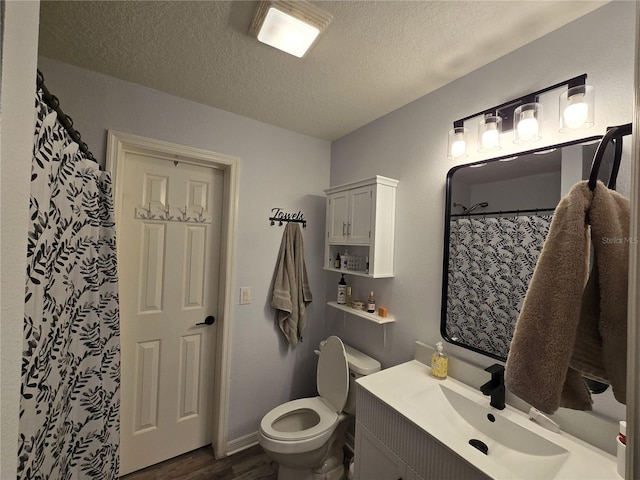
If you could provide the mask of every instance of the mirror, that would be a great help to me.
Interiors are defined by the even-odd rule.
[[[589,177],[592,160],[601,137],[597,136],[505,157],[454,167],[447,173],[441,326],[441,335],[449,342],[502,361],[506,360],[516,321],[537,261],[550,226],[554,208],[575,183]],[[623,159],[618,176],[617,190],[628,195],[629,184],[630,152],[623,152]],[[614,146],[608,146],[599,171],[599,179],[608,182],[614,155]]]

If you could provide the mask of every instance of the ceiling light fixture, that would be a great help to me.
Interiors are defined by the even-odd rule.
[[[300,0],[292,1],[277,0],[273,1],[260,1],[249,29],[249,33],[261,42],[300,58],[304,56],[333,18],[331,14],[306,1]]]
[[[581,128],[587,128],[594,125],[594,87],[585,83],[587,75],[583,74],[568,80],[463,118],[453,122],[454,129],[449,132],[448,153],[448,159],[461,159],[467,157],[467,130],[463,127],[466,121],[479,116],[484,117],[479,121],[478,128],[477,149],[479,153],[491,152],[500,149],[502,133],[513,130],[513,142],[517,144],[533,143],[541,139],[542,105],[539,101],[539,97],[545,93],[566,86],[559,99],[560,113],[560,132],[567,132]]]

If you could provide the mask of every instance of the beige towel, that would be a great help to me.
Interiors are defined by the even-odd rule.
[[[288,223],[285,228],[276,265],[276,269],[272,285],[272,291],[271,306],[277,310],[277,315],[280,328],[291,346],[296,346],[302,339],[302,333],[306,324],[306,305],[312,301],[312,295],[309,287],[304,257],[302,236],[298,223]]]
[[[556,209],[547,239],[539,259],[517,323],[506,364],[505,381],[508,389],[533,406],[546,413],[553,413],[559,406],[582,410],[591,410],[592,401],[582,375],[612,384],[614,394],[619,401],[625,403],[626,371],[626,308],[628,263],[629,201],[599,182],[594,192],[590,191],[586,182],[579,182],[561,201]],[[585,287],[589,261],[589,227],[590,223],[595,259],[589,281]]]

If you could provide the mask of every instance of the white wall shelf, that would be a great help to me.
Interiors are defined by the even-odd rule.
[[[340,269],[327,267],[324,267],[324,270],[330,271],[347,275],[359,276],[363,277],[374,278],[391,278],[394,276],[393,274],[379,275],[375,277],[371,274],[364,271],[360,271]]]
[[[395,317],[389,315],[386,317],[381,317],[376,313],[370,313],[347,306],[339,304],[335,301],[331,301],[326,304],[331,307],[340,310],[349,314],[363,318],[378,324],[383,324],[392,323],[396,321]]]

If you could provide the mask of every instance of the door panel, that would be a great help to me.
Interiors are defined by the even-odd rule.
[[[141,342],[137,344],[135,371],[136,388],[135,417],[136,419],[134,432],[139,433],[157,427],[157,414],[159,374],[160,340],[146,342]]]
[[[348,192],[341,192],[329,196],[328,213],[329,237],[329,242],[334,242],[341,243],[347,240],[346,229],[348,219],[349,207],[348,209],[349,201]]]
[[[213,420],[213,369],[216,325],[198,325],[208,316],[218,317],[218,289],[220,261],[220,240],[224,173],[217,169],[127,152],[124,156],[119,198],[118,245],[120,276],[122,369],[121,416],[121,475],[140,469],[211,443]]]
[[[349,239],[349,243],[358,244],[369,244],[370,240],[371,218],[372,190],[372,186],[368,186],[350,190]]]

